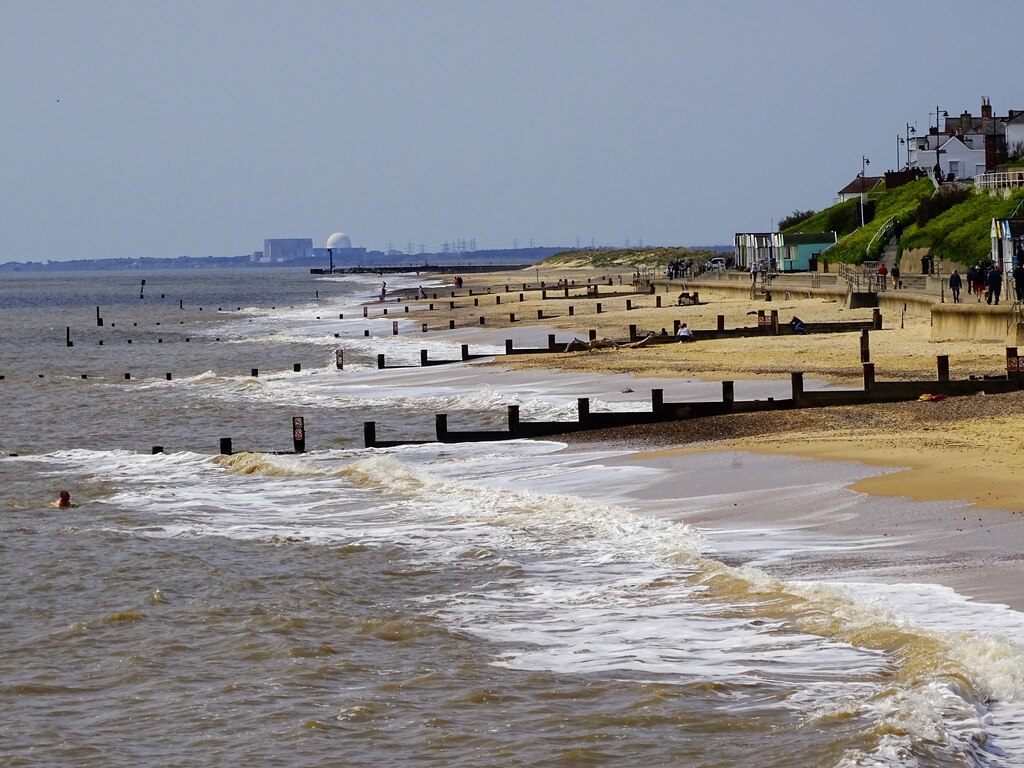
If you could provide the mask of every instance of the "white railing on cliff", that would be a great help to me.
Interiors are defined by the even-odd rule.
[[[1024,186],[1024,168],[1003,172],[997,172],[981,174],[974,177],[975,189],[979,191],[986,190],[994,190]]]

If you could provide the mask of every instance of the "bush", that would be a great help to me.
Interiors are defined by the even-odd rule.
[[[953,207],[966,201],[973,193],[968,188],[942,187],[934,196],[921,200],[918,206],[916,218],[916,222],[919,227],[923,227],[931,220],[939,216]]]
[[[779,220],[778,227],[779,231],[784,231],[801,223],[814,216],[816,212],[812,210],[801,211],[797,210],[790,215]]]

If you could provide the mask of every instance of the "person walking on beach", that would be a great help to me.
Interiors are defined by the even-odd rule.
[[[900,274],[900,270],[898,265],[894,265],[890,273],[892,282],[893,290],[899,289],[900,285],[899,282]]]
[[[960,294],[962,286],[962,281],[961,277],[956,269],[954,269],[949,279],[949,285],[953,298],[953,303],[961,303]]]
[[[1017,302],[1024,301],[1024,264],[1019,261],[1014,268],[1012,274],[1014,280],[1015,298]]]
[[[974,267],[974,275],[970,283],[970,288],[975,294],[979,303],[981,300],[985,285],[985,274],[983,270],[980,266]]]
[[[986,282],[988,289],[986,300],[986,304],[993,304],[998,305],[1001,293],[1003,279],[1001,270],[998,265],[993,265],[986,276]]]
[[[386,280],[382,284],[380,294],[380,300],[381,302],[385,301],[387,289],[386,286]]]
[[[888,273],[888,269],[884,263],[881,263],[877,270],[877,285],[880,290],[884,289],[885,284]]]

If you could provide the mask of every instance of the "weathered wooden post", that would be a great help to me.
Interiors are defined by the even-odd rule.
[[[66,327],[66,347],[74,347],[70,334],[70,327]]]
[[[660,295],[655,297],[656,299],[656,308],[661,308],[662,306],[662,298]]]
[[[102,327],[104,322],[100,314],[100,308],[98,305],[96,308],[96,323],[97,327]]]
[[[652,412],[656,413],[663,407],[664,399],[664,390],[660,388],[650,390],[651,394]]]
[[[469,359],[469,344],[461,344],[461,358],[463,362]]]
[[[547,339],[547,346],[548,350],[552,351],[556,350],[556,334],[548,334]]]
[[[455,320],[453,319],[449,321],[449,330],[451,330],[455,329]]]
[[[428,350],[424,349],[420,349],[420,366],[428,366]]]
[[[717,316],[717,331],[725,331],[725,316],[721,314]]]
[[[882,316],[880,308],[875,307],[877,308],[873,308],[872,319],[873,324],[872,326],[874,330],[882,330]]]
[[[584,397],[582,398],[578,398],[578,420],[580,424],[584,424],[589,419],[590,413],[590,403],[589,398]]]
[[[509,339],[505,339],[505,355],[509,355],[513,354],[513,340]]]
[[[629,336],[629,340],[632,342],[636,341],[638,336],[636,324],[630,324],[628,327]]]
[[[385,356],[382,352],[377,355],[377,369],[385,369]]]
[[[257,368],[252,368],[251,371],[251,376],[254,377],[258,377],[259,373],[259,369]]]
[[[595,341],[597,338],[597,333],[596,329],[589,329],[588,332],[588,339],[591,341]]]
[[[293,372],[297,372],[295,373],[301,372],[301,364],[299,363],[294,363],[293,366]]]
[[[364,447],[370,448],[376,446],[376,434],[375,429],[376,425],[374,421],[367,421],[363,423],[364,443]]]
[[[779,335],[779,317],[777,308],[770,311],[770,323],[771,331],[772,335]]]
[[[399,324],[397,320],[392,322],[392,334],[394,335],[398,335],[399,331]]]
[[[869,330],[864,328],[861,332],[860,343],[860,362],[863,363],[870,362],[870,349]]]
[[[723,403],[728,405],[731,410],[735,400],[734,389],[734,382],[729,380],[722,381],[722,391]]]
[[[804,388],[803,372],[791,372],[792,399],[795,406],[800,406],[803,400]]]
[[[508,405],[508,431],[513,434],[517,433],[519,431],[520,417],[520,405]]]
[[[228,438],[221,437],[220,440],[220,444],[219,448],[220,454],[225,455],[232,455],[232,438],[228,437]]]
[[[335,361],[337,370],[343,370],[344,366],[344,352],[341,348],[335,351]]]
[[[949,355],[940,355],[936,357],[937,363],[937,381],[950,381],[949,360]]]
[[[435,421],[436,437],[438,441],[443,442],[448,438],[447,414],[435,414]]]
[[[869,391],[873,386],[875,382],[875,367],[874,363],[869,362],[863,364],[864,391]]]
[[[571,316],[570,317],[574,316],[574,306],[569,304],[568,309],[568,316]]]
[[[599,301],[596,304],[596,314],[601,314],[602,312],[602,305]]]

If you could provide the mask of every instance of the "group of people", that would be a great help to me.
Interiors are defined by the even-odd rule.
[[[1002,267],[996,263],[983,263],[971,267],[963,278],[955,269],[949,279],[948,285],[952,294],[954,303],[961,303],[961,292],[966,284],[968,291],[974,294],[980,303],[984,293],[986,303],[992,305],[998,305],[1002,294],[1004,277]],[[1024,264],[1018,263],[1012,271],[1014,297],[1017,302],[1024,301]]]
[[[876,273],[880,289],[883,286],[887,277],[891,279],[893,289],[895,290],[902,287],[900,280],[901,273],[898,265],[894,265],[890,271],[883,262],[879,266]]]

